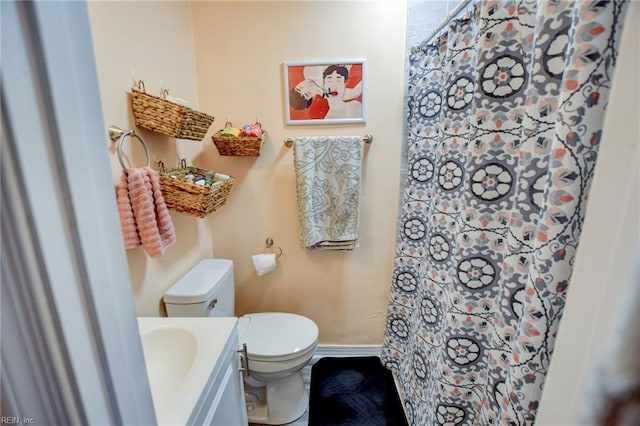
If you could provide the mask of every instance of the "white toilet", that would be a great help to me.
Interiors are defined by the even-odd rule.
[[[285,313],[258,313],[245,315],[239,318],[239,336],[241,345],[246,344],[248,357],[249,375],[245,377],[245,390],[249,422],[273,425],[289,423],[303,415],[308,405],[308,398],[303,379],[301,370],[310,360],[317,346],[318,330],[317,325],[311,320],[300,315]],[[182,278],[166,291],[163,298],[169,316],[178,317],[211,316],[224,317],[234,316],[234,290],[233,261],[224,259],[206,259],[201,261]]]

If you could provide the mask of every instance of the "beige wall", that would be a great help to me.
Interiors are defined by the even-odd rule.
[[[358,2],[112,2],[88,2],[102,101],[105,125],[134,128],[127,94],[134,77],[144,79],[148,93],[157,94],[161,87],[168,87],[173,95],[192,101],[194,106],[217,117],[204,142],[180,141],[138,129],[152,150],[154,158],[174,165],[178,157],[187,157],[193,164],[233,175],[237,181],[226,206],[202,220],[172,212],[178,243],[159,259],[150,259],[142,248],[126,251],[138,315],[165,315],[161,300],[163,292],[200,259],[213,256],[232,259],[235,263],[237,314],[264,311],[285,311],[303,314],[318,322],[322,344],[381,344],[395,243],[404,82],[404,42],[406,4],[388,1]],[[363,135],[367,133],[374,134],[374,144],[366,150],[363,173],[360,248],[352,252],[308,252],[299,248],[292,152],[281,144],[284,138],[300,135]],[[363,125],[285,127],[283,116],[282,61],[315,59],[366,58],[368,62],[368,121]],[[209,137],[230,117],[237,125],[260,120],[269,134],[260,158],[219,157]],[[258,278],[253,269],[250,255],[264,251],[264,240],[271,236],[284,253],[275,272]],[[115,185],[121,172],[113,144],[105,140],[105,151],[111,160]],[[126,143],[126,151],[136,165],[144,164],[144,153],[134,144]]]
[[[195,76],[195,65],[189,6],[187,2],[118,2],[90,1],[88,5],[100,88],[105,127],[112,125],[127,129],[135,128],[127,94],[132,85],[134,71],[136,77],[144,79],[147,91],[158,96],[161,87],[167,87],[173,95],[191,101],[196,107],[198,98]],[[149,258],[142,248],[126,251],[137,312],[141,316],[156,316],[165,313],[161,298],[164,291],[202,257],[211,257],[211,219],[197,219],[171,212],[177,235],[177,242],[163,257],[156,259]],[[141,129],[136,129],[148,144],[155,160],[163,160],[168,165],[176,165],[178,157],[187,157],[194,165],[203,165],[203,143],[193,141],[180,141]],[[114,184],[118,181],[121,171],[114,145],[105,135],[104,140],[90,143],[102,143],[111,160]],[[125,149],[135,165],[140,167],[145,161],[144,153],[135,140],[126,139]]]
[[[221,157],[209,139],[203,152],[206,163],[217,170],[233,175],[237,181],[226,207],[213,214],[211,233],[216,257],[233,259],[235,263],[237,314],[264,311],[285,311],[303,314],[313,319],[320,326],[320,344],[378,344],[382,342],[387,300],[392,275],[398,195],[404,83],[405,3],[396,1],[342,2],[191,2],[199,98],[203,109],[213,111],[218,118],[213,127],[220,128],[229,115],[237,126],[260,119],[268,134],[261,156],[257,158]],[[363,135],[370,132],[375,140],[365,151],[361,200],[360,247],[352,252],[304,251],[299,246],[292,151],[283,145],[283,139],[303,135]],[[282,62],[299,60],[350,59],[366,57],[368,68],[368,119],[365,125],[286,126],[284,122]],[[275,271],[259,278],[252,268],[251,255],[264,251],[264,240],[270,236],[284,252]]]

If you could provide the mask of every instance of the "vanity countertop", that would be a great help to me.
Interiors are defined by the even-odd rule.
[[[158,425],[167,425],[186,424],[207,384],[210,377],[218,366],[220,358],[229,344],[229,339],[237,323],[237,317],[192,317],[188,318],[168,317],[138,317],[138,324],[142,342],[144,355]]]

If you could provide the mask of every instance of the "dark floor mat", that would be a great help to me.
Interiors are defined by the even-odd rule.
[[[309,416],[308,426],[406,426],[407,422],[396,390],[391,372],[381,365],[379,357],[353,357],[349,358],[322,358],[312,366],[310,389]]]

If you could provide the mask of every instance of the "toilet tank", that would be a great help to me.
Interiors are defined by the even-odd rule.
[[[225,259],[205,259],[198,263],[179,280],[165,292],[163,299],[169,317],[229,317],[234,316],[234,292],[233,261]]]

